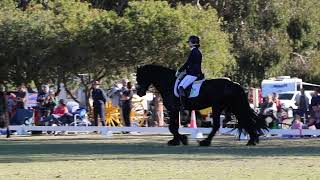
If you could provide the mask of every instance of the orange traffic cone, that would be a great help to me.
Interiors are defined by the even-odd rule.
[[[190,123],[189,127],[192,128],[197,128],[196,117],[195,112],[193,109],[191,115]]]
[[[193,128],[194,129],[192,133],[191,132],[191,137],[192,139],[196,139],[203,138],[203,136],[202,131],[201,133],[199,129],[197,129],[196,117],[194,109],[191,113],[191,116],[189,128]]]

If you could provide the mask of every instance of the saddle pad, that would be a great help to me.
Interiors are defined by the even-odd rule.
[[[199,93],[202,83],[206,80],[204,79],[196,81],[195,80],[192,84],[192,86],[191,91],[188,98],[191,98],[196,97],[200,94]],[[179,92],[178,94],[177,86],[179,85],[180,81],[179,77],[178,79],[177,77],[174,88],[174,93],[176,97],[179,97]]]

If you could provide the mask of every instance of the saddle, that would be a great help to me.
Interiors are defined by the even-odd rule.
[[[204,74],[203,73],[197,77],[197,79],[186,88],[184,94],[185,92],[186,97],[191,98],[193,97],[197,97],[199,94],[200,89],[202,84],[205,80]],[[177,77],[174,88],[174,93],[176,97],[179,97],[178,85],[179,85],[181,81],[186,75],[185,73],[182,73],[178,76],[180,77]]]

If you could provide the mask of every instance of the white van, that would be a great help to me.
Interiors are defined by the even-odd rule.
[[[262,81],[261,87],[262,91],[262,96],[265,97],[269,95],[272,95],[272,93],[278,93],[290,91],[298,91],[302,86],[302,79],[296,78],[292,78],[289,76],[279,76],[279,77],[267,79]]]
[[[295,99],[297,95],[300,95],[300,91],[286,91],[288,92],[283,92],[279,93],[279,99],[281,104],[284,109],[290,109],[294,110],[299,108],[295,105]],[[311,103],[311,99],[314,92],[315,91],[305,91],[305,95],[307,96],[309,100],[309,104]]]
[[[293,92],[300,92],[298,91],[302,88],[309,89],[311,88],[312,89],[316,87],[320,87],[320,85],[303,82],[302,79],[296,78],[292,78],[289,76],[281,76],[273,78],[263,80],[261,84],[262,96],[265,97],[269,95],[272,95],[272,93],[281,93],[290,91]]]

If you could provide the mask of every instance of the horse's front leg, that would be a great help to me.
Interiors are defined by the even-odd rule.
[[[206,139],[203,140],[199,142],[199,145],[202,146],[210,146],[211,144],[211,142],[214,136],[219,129],[220,127],[220,117],[221,111],[219,111],[216,109],[211,111],[213,112],[212,116],[213,120],[213,125],[212,130]]]
[[[169,141],[168,140],[168,145],[171,146],[175,146],[180,145],[180,141],[181,142],[185,145],[189,144],[188,143],[187,136],[185,135],[181,135],[179,132],[179,125],[180,127],[179,120],[179,111],[170,111],[170,116],[169,129],[172,134],[173,134],[173,139]]]

